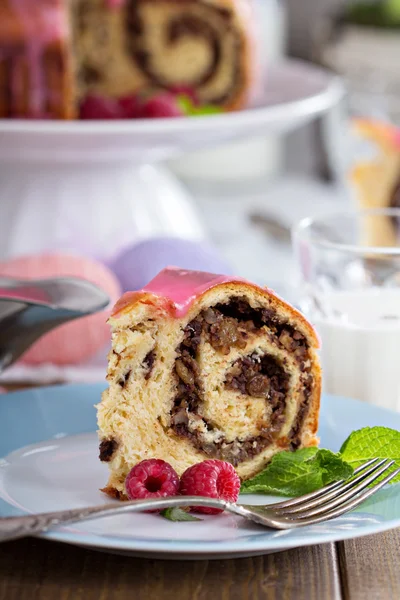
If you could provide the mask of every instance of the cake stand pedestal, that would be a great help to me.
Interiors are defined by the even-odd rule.
[[[180,156],[189,151],[216,146],[230,140],[274,133],[288,132],[338,104],[345,94],[341,79],[326,71],[303,62],[288,60],[270,69],[266,84],[256,103],[247,109],[232,113],[194,118],[117,121],[44,121],[0,120],[0,258],[47,250],[72,250],[103,259],[109,259],[124,246],[145,238],[164,234],[202,240],[206,234],[191,198],[184,186],[162,165],[162,161]]]
[[[41,163],[0,164],[0,254],[1,258],[50,250],[74,251],[93,258],[111,258],[116,251],[136,240],[159,235],[168,235],[201,240],[205,234],[193,202],[183,186],[165,166],[148,164],[138,165],[123,161],[104,164],[95,162],[81,164],[73,162],[46,164]]]

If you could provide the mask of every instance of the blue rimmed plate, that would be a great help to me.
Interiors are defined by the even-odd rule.
[[[0,461],[0,516],[59,510],[109,502],[99,490],[107,481],[107,467],[99,462],[95,410],[93,406],[99,399],[105,384],[69,385],[28,390],[0,396]],[[400,526],[400,485],[392,485],[378,493],[355,512],[323,524],[287,531],[270,531],[227,514],[205,517],[203,522],[173,523],[151,514],[129,515],[104,518],[73,526],[60,528],[44,535],[49,539],[118,552],[166,558],[217,558],[247,556],[278,551],[294,547],[331,542],[376,533]],[[351,431],[366,426],[381,425],[400,429],[400,415],[356,401],[337,397],[323,397],[320,430],[321,446],[337,451]],[[271,500],[265,496],[245,496],[245,503],[262,504]]]

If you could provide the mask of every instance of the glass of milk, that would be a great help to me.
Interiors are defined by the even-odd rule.
[[[400,411],[400,208],[341,212],[318,218],[306,218],[293,229],[293,246],[301,277],[301,308],[314,325],[321,339],[322,347],[323,386],[325,392],[359,399],[380,406]]]

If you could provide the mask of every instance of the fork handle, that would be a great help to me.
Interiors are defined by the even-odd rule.
[[[211,498],[188,496],[171,497],[123,502],[47,513],[0,518],[0,542],[21,538],[46,532],[54,527],[95,519],[101,517],[110,516],[132,512],[139,512],[149,510],[159,510],[172,507],[197,506],[225,509],[229,506],[225,501]]]

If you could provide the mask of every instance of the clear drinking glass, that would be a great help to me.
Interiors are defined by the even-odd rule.
[[[301,309],[315,326],[322,342],[321,356],[323,371],[324,392],[355,398],[394,410],[400,410],[400,208],[341,212],[318,218],[307,218],[293,229],[294,252],[300,268],[301,280]]]

